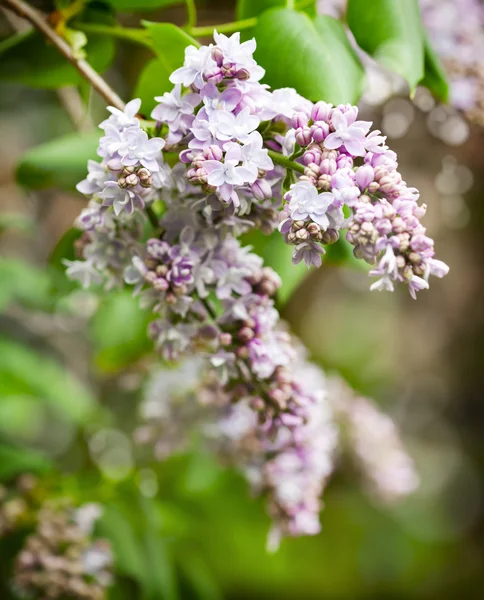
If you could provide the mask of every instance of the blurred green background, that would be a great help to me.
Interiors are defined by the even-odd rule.
[[[326,489],[321,536],[285,541],[277,554],[266,554],[265,540],[269,524],[262,501],[251,498],[246,483],[194,443],[192,451],[159,464],[133,444],[131,434],[139,420],[138,409],[146,376],[157,364],[145,334],[147,317],[128,293],[116,292],[100,296],[80,290],[65,279],[60,258],[72,255],[72,235],[65,236],[84,201],[80,195],[50,187],[32,192],[16,185],[16,165],[26,150],[74,130],[62,106],[69,91],[36,90],[1,80],[0,113],[0,479],[6,481],[25,471],[41,473],[55,494],[72,496],[77,502],[100,501],[106,508],[98,530],[113,541],[118,575],[110,599],[253,599],[484,598],[484,405],[483,401],[484,287],[483,131],[472,128],[465,144],[451,148],[431,135],[426,126],[427,115],[405,101],[388,109],[363,107],[364,115],[392,130],[388,114],[407,114],[406,135],[390,138],[406,181],[419,188],[428,207],[427,225],[442,258],[451,268],[449,276],[413,302],[402,289],[393,294],[370,294],[367,273],[353,269],[351,261],[340,257],[307,276],[283,308],[283,314],[323,368],[343,375],[356,390],[375,399],[399,424],[422,479],[421,489],[400,505],[383,513],[364,495],[351,468],[344,464]],[[130,98],[147,50],[122,42],[107,77],[123,98]],[[232,20],[231,2],[205,2],[200,11],[200,24]],[[0,598],[11,598],[7,580],[15,539],[0,540]],[[93,123],[104,119],[103,102],[87,92]],[[177,7],[149,17],[177,21]],[[1,22],[5,34],[12,23]],[[271,258],[270,241],[264,252]]]

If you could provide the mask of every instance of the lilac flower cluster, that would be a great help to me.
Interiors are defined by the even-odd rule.
[[[252,58],[255,41],[240,43],[238,33],[229,38],[215,33],[215,45],[186,48],[184,66],[172,73],[173,91],[160,97],[148,130],[162,137],[149,137],[136,117],[140,101],[131,101],[122,112],[112,109],[112,115],[101,126],[104,130],[99,149],[101,163],[89,163],[89,176],[78,187],[92,199],[76,223],[84,232],[77,246],[83,260],[68,262],[68,274],[86,284],[104,282],[108,286],[125,283],[133,287],[143,306],[154,313],[148,332],[161,356],[169,362],[195,355],[204,359],[202,374],[205,404],[223,413],[227,423],[241,411],[251,416],[253,445],[260,489],[268,495],[270,512],[275,521],[273,537],[317,533],[320,495],[333,464],[332,456],[336,440],[320,380],[312,385],[306,375],[309,366],[275,310],[274,297],[282,281],[248,246],[242,246],[237,237],[255,227],[268,234],[277,229],[277,214],[282,208],[281,229],[287,242],[295,245],[295,259],[318,265],[324,244],[336,241],[340,229],[348,225],[345,210],[353,211],[349,222],[351,241],[368,261],[382,257],[394,248],[395,262],[407,257],[413,273],[408,273],[407,262],[381,274],[382,278],[409,281],[413,276],[425,279],[422,264],[433,266],[431,242],[424,238],[417,247],[417,234],[423,235],[414,190],[409,192],[396,171],[396,161],[378,132],[369,133],[370,124],[358,121],[356,107],[313,104],[289,89],[271,91],[260,82],[264,72]],[[163,161],[162,148],[179,153],[180,160],[172,168]],[[152,439],[150,427],[138,431],[139,439]],[[402,235],[407,232],[414,247],[403,249]],[[157,450],[161,457],[172,444],[160,442]],[[380,259],[379,270],[388,264]]]
[[[87,504],[75,510],[68,506],[46,505],[38,513],[36,530],[28,537],[16,560],[14,578],[14,588],[24,597],[61,599],[66,597],[81,600],[102,600],[106,597],[107,589],[113,579],[111,574],[113,559],[109,543],[102,539],[92,539],[92,531],[95,520],[100,516],[100,510],[97,505]]]
[[[414,491],[419,486],[419,478],[412,460],[404,448],[394,421],[388,416],[379,411],[375,404],[367,398],[356,395],[341,379],[333,378],[329,383],[329,387],[335,419],[344,429],[349,450],[364,477],[366,486],[373,497],[384,503],[393,503]]]
[[[356,107],[348,105],[334,107],[324,102],[317,102],[308,113],[298,113],[293,119],[296,142],[303,151],[304,174],[284,196],[285,204],[280,216],[281,220],[279,228],[288,243],[295,244],[293,259],[296,263],[303,260],[309,265],[320,266],[324,252],[322,245],[337,241],[341,229],[348,228],[346,238],[355,248],[355,256],[377,266],[369,274],[379,278],[370,288],[394,291],[393,282],[407,283],[413,299],[419,290],[427,288],[429,275],[443,277],[448,271],[448,266],[434,258],[433,240],[426,236],[426,231],[420,222],[427,207],[418,205],[418,190],[407,186],[397,169],[396,155],[385,144],[385,138],[378,130],[370,131],[371,123],[357,120],[358,112]]]

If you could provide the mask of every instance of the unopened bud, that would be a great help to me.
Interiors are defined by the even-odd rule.
[[[339,237],[339,232],[334,229],[327,229],[322,235],[322,242],[327,245],[336,243],[338,241]]]

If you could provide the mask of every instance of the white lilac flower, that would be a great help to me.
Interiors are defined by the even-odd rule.
[[[324,142],[325,149],[338,149],[344,145],[348,152],[355,156],[365,156],[364,140],[365,136],[368,132],[371,126],[371,122],[359,121],[349,121],[346,115],[337,108],[332,114],[331,121],[335,131],[327,136]]]
[[[329,221],[326,214],[334,199],[333,195],[328,192],[319,193],[316,187],[307,181],[300,181],[292,186],[286,196],[286,200],[289,200],[288,205],[288,209],[292,220],[294,221],[310,219],[325,229],[329,227]]]
[[[132,166],[140,164],[151,171],[159,171],[158,157],[166,142],[161,138],[149,138],[146,132],[138,127],[131,127],[124,130],[123,135],[122,142],[117,150],[121,158],[122,164],[126,166]]]
[[[214,39],[218,48],[223,52],[224,62],[234,66],[235,72],[245,69],[249,74],[250,81],[259,81],[265,75],[265,70],[256,63],[252,56],[256,47],[255,39],[248,40],[240,44],[240,34],[238,31],[229,37],[214,31]]]
[[[105,185],[103,191],[97,195],[103,200],[103,206],[106,207],[112,206],[116,216],[120,215],[123,210],[130,214],[134,211],[135,207],[141,208],[145,205],[140,198],[133,191],[119,187],[118,183],[113,181],[108,181]]]
[[[188,46],[185,50],[185,61],[183,66],[175,70],[170,76],[170,82],[174,84],[180,84],[186,87],[193,85],[200,90],[204,84],[202,76],[204,71],[217,65],[211,56],[212,52],[211,46],[204,46],[197,48],[194,46]]]
[[[213,114],[214,123],[216,124],[216,138],[222,141],[227,141],[234,139],[241,142],[246,142],[249,138],[249,134],[255,130],[259,126],[260,122],[258,117],[250,114],[249,108],[245,108],[235,116],[234,114],[225,110],[218,111]]]
[[[105,129],[107,124],[119,130],[138,124],[139,122],[136,116],[139,112],[141,105],[141,99],[134,99],[127,103],[123,111],[109,105],[107,109],[111,114],[111,116],[100,124],[100,128]]]
[[[106,181],[110,179],[110,174],[104,165],[92,160],[88,160],[88,173],[87,177],[76,185],[76,189],[81,193],[85,195],[94,195],[102,190]]]

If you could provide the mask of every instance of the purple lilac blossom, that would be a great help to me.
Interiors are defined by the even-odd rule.
[[[324,377],[308,377],[311,369],[301,348],[282,321],[273,301],[282,280],[247,246],[242,246],[238,237],[255,227],[268,235],[276,230],[279,212],[284,241],[294,246],[293,260],[320,267],[326,244],[334,243],[344,228],[358,255],[374,264],[380,287],[392,288],[394,280],[408,283],[411,294],[426,286],[429,274],[444,275],[448,267],[433,258],[433,243],[419,222],[426,209],[417,205],[418,191],[405,185],[396,168],[396,158],[378,131],[369,133],[370,123],[358,121],[358,108],[348,105],[313,104],[290,89],[272,91],[259,82],[264,72],[253,59],[254,41],[240,43],[240,36],[215,35],[215,45],[186,48],[184,65],[170,76],[175,90],[162,96],[152,114],[163,137],[150,137],[137,118],[140,101],[131,101],[124,111],[115,111],[102,125],[104,132],[99,145],[100,164],[89,164],[89,174],[79,188],[91,200],[76,222],[83,232],[77,246],[79,261],[68,262],[68,273],[86,284],[103,282],[108,286],[128,284],[139,297],[141,306],[155,314],[148,331],[161,358],[170,363],[189,357],[203,358],[201,399],[220,414],[237,460],[255,488],[268,497],[268,511],[274,522],[269,544],[274,547],[282,536],[312,535],[319,531],[320,497],[333,466],[337,437],[325,393]],[[299,163],[291,185],[286,169],[276,161],[278,154]],[[179,152],[179,161],[173,168],[164,163],[162,151],[166,145]]]

